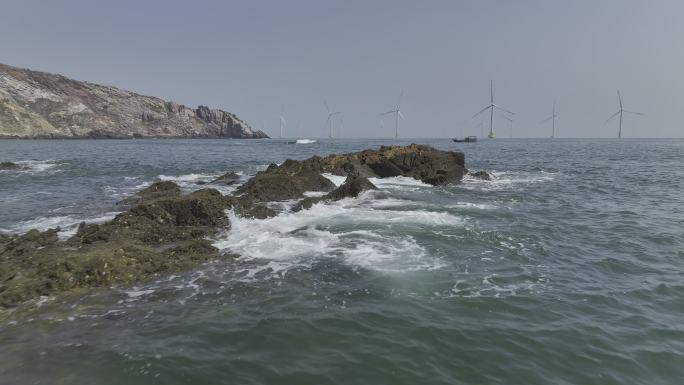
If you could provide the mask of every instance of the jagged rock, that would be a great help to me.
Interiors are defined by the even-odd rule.
[[[298,204],[293,207],[293,211],[298,211],[311,208],[313,205],[322,201],[336,201],[350,197],[357,197],[361,192],[369,190],[377,190],[377,187],[365,177],[356,175],[350,175],[341,186],[333,190],[327,194],[321,197],[308,197],[299,202]]]
[[[266,171],[260,172],[244,184],[238,188],[238,192],[242,194],[247,198],[259,201],[276,201],[301,198],[306,191],[330,191],[336,187],[330,180],[324,177],[318,172],[307,169],[300,169],[291,173],[280,167],[269,167]]]
[[[173,182],[169,181],[160,181],[153,184],[131,196],[120,201],[115,205],[122,207],[131,207],[138,204],[152,201],[160,198],[177,197],[181,195],[181,190],[179,186]]]
[[[11,162],[0,162],[0,170],[16,170],[21,169],[21,166],[15,163]]]
[[[493,174],[492,174],[486,171],[482,170],[483,171],[469,172],[467,174],[468,176],[473,178],[482,180],[486,181],[490,181],[496,178],[494,178]]]
[[[249,125],[235,115],[225,111],[201,106],[195,109],[154,97],[141,95],[117,88],[69,79],[63,76],[13,67],[0,64],[0,137],[67,138],[73,137],[86,138],[139,138],[146,137],[221,138],[268,138],[265,133],[251,129]]]
[[[209,182],[210,184],[231,185],[238,183],[240,179],[240,175],[234,172],[230,171]]]

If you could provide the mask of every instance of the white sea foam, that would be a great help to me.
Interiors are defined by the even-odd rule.
[[[340,176],[328,173],[322,173],[324,174],[320,174],[329,180],[334,184],[339,187],[340,186],[345,182],[346,178],[346,176]]]
[[[225,195],[229,195],[233,194],[241,183],[236,183],[232,185],[216,184],[212,184],[208,183],[224,174],[221,172],[219,173],[196,174],[194,173],[176,176],[158,175],[157,178],[162,181],[171,181],[179,185],[184,191],[193,191],[208,187],[213,188]],[[235,173],[240,176],[241,180],[246,180],[247,177],[241,172]]]
[[[386,188],[409,187],[432,187],[432,186],[414,178],[401,176],[396,177],[380,178],[369,178],[369,180],[379,188]]]
[[[505,171],[496,171],[492,172],[494,179],[490,181],[486,181],[470,176],[466,174],[460,187],[475,190],[502,190],[509,189],[517,185],[521,185],[540,183],[552,181],[558,177],[559,173],[554,173],[541,171],[531,172]]]
[[[364,193],[359,198],[347,199],[328,204],[318,204],[310,209],[294,213],[283,213],[278,216],[262,220],[240,218],[229,212],[232,228],[215,241],[214,245],[220,249],[237,253],[244,259],[253,259],[277,261],[279,270],[285,269],[291,264],[300,265],[308,260],[328,257],[339,258],[353,266],[383,271],[427,270],[441,267],[443,263],[440,259],[430,255],[411,237],[399,232],[384,231],[389,227],[419,225],[423,230],[436,226],[463,226],[464,220],[448,213],[413,210],[396,211],[374,208],[373,193]],[[352,230],[359,227],[375,227],[379,230]],[[268,269],[275,270],[273,265]]]
[[[296,142],[296,144],[312,144],[317,142],[316,140],[308,139],[297,139]]]
[[[179,183],[189,183],[204,182],[208,182],[216,178],[221,175],[221,173],[203,174],[198,174],[193,173],[177,176],[158,175],[158,179],[162,181],[171,181]]]
[[[79,217],[68,215],[62,216],[40,217],[20,222],[6,229],[0,229],[0,232],[9,233],[23,233],[33,229],[41,231],[59,227],[61,230],[58,234],[59,239],[66,239],[72,236],[76,233],[78,226],[81,222],[92,223],[102,223],[112,219],[120,212],[110,212],[101,215],[88,217]]]

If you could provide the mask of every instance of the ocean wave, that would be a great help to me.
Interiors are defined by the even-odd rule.
[[[305,260],[329,257],[338,258],[353,266],[381,271],[397,271],[428,270],[440,268],[444,263],[438,258],[430,255],[412,236],[401,231],[389,231],[388,228],[400,226],[419,227],[421,231],[438,226],[464,226],[464,219],[448,213],[417,210],[397,210],[377,209],[373,207],[373,193],[364,193],[359,198],[347,199],[328,204],[318,204],[310,209],[294,213],[283,213],[278,216],[262,220],[239,218],[230,211],[231,228],[215,240],[214,245],[221,250],[237,253],[244,259],[279,261],[276,271],[272,265],[268,267],[276,272],[287,268],[289,262],[300,266]],[[370,227],[376,230],[354,230],[362,227]]]
[[[242,183],[237,183],[230,185],[226,185],[218,183],[216,184],[209,183],[224,174],[224,172],[219,172],[217,173],[213,173],[199,174],[195,173],[179,175],[180,176],[158,175],[157,178],[162,181],[171,181],[179,185],[179,187],[187,192],[194,191],[204,188],[213,188],[225,195],[230,195],[234,194],[237,188]],[[236,172],[236,174],[240,176],[240,181],[246,180],[247,176],[242,172]]]
[[[59,161],[55,160],[23,160],[19,161],[15,161],[13,162],[21,167],[15,170],[0,170],[0,172],[4,173],[23,174],[21,173],[37,174],[61,171],[57,167],[64,162]]]
[[[42,231],[59,227],[60,231],[57,237],[62,240],[67,239],[75,234],[81,222],[92,223],[103,223],[112,219],[121,212],[109,212],[96,216],[82,217],[78,217],[70,215],[59,216],[41,217],[19,222],[8,228],[2,228],[0,231],[4,233],[19,234],[24,233],[32,229],[36,229]]]
[[[458,186],[466,189],[479,190],[502,190],[509,189],[517,185],[525,185],[548,182],[555,180],[561,174],[557,172],[534,171],[532,172],[516,171],[494,171],[490,173],[494,176],[493,180],[487,181],[476,178],[466,174],[463,178],[462,183]]]

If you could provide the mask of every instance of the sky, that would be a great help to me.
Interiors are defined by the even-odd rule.
[[[539,123],[550,115],[554,99],[558,105],[557,137],[617,137],[618,121],[604,122],[618,109],[617,90],[621,90],[625,109],[643,112],[645,116],[625,115],[622,134],[626,137],[684,137],[684,74],[684,1],[678,0],[471,0],[398,0],[186,1],[2,0],[0,16],[0,62],[115,86],[193,106],[201,104],[232,111],[255,128],[277,137],[281,110],[286,118],[285,137],[327,137],[325,100],[339,114],[334,123],[336,137],[384,138],[394,136],[394,119],[378,115],[394,108],[403,89],[400,108],[406,120],[399,123],[400,136],[410,138],[479,135],[481,121],[489,127],[489,116],[471,117],[489,103],[489,82],[494,79],[495,103],[514,112],[513,137],[548,137],[551,133],[550,122]],[[509,137],[509,123],[499,114],[495,115],[494,130],[499,137]]]

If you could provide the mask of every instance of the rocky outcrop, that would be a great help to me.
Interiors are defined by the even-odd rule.
[[[366,177],[409,176],[436,185],[460,180],[463,173],[463,154],[432,149],[426,146],[411,145],[406,147],[388,147],[356,153],[310,158],[302,161],[288,160],[279,166],[274,164],[252,178],[239,188],[239,196],[224,196],[215,189],[206,188],[184,195],[178,185],[170,181],[157,182],[119,203],[119,207],[126,210],[110,221],[100,224],[81,224],[75,235],[63,242],[58,239],[59,228],[43,231],[32,230],[22,235],[0,235],[0,307],[11,307],[28,300],[75,290],[108,287],[119,284],[134,284],[195,266],[206,261],[222,257],[207,238],[220,230],[229,231],[231,225],[227,209],[239,216],[262,219],[274,216],[276,212],[262,203],[268,201],[303,198],[306,191],[328,191],[323,197],[302,199],[293,210],[306,209],[319,202],[329,202],[356,196],[367,190],[377,189]],[[345,182],[337,188],[321,172],[347,175]]]
[[[273,211],[246,199],[235,197],[225,197],[214,189],[204,189],[185,195],[176,194],[180,188],[171,186],[172,182],[161,182],[151,186],[137,194],[138,204],[117,216],[111,221],[101,224],[81,224],[74,236],[65,241],[57,241],[58,228],[42,232],[32,230],[22,235],[0,235],[0,307],[12,307],[26,300],[79,289],[106,287],[117,284],[132,284],[177,271],[220,257],[219,252],[206,237],[221,229],[226,229],[231,226],[225,210],[231,208],[239,215],[263,219],[275,215]],[[154,194],[165,191],[167,195]]]
[[[179,186],[173,182],[169,181],[160,181],[162,182],[157,182],[138,192],[132,196],[119,201],[116,205],[120,207],[131,207],[138,204],[151,202],[158,199],[164,198],[177,197],[181,195],[181,190]]]
[[[225,111],[201,106],[195,109],[154,97],[141,95],[114,87],[73,80],[63,76],[17,68],[0,64],[0,137],[70,138],[139,138],[150,137],[171,138],[175,137],[192,138],[267,138],[265,133],[251,129],[249,125],[235,115]]]
[[[308,197],[302,200],[292,208],[294,212],[304,209],[309,209],[315,204],[323,201],[327,202],[336,201],[347,198],[357,197],[361,192],[369,190],[377,190],[377,187],[365,177],[356,175],[350,175],[341,186],[336,188],[327,194],[321,197]]]

